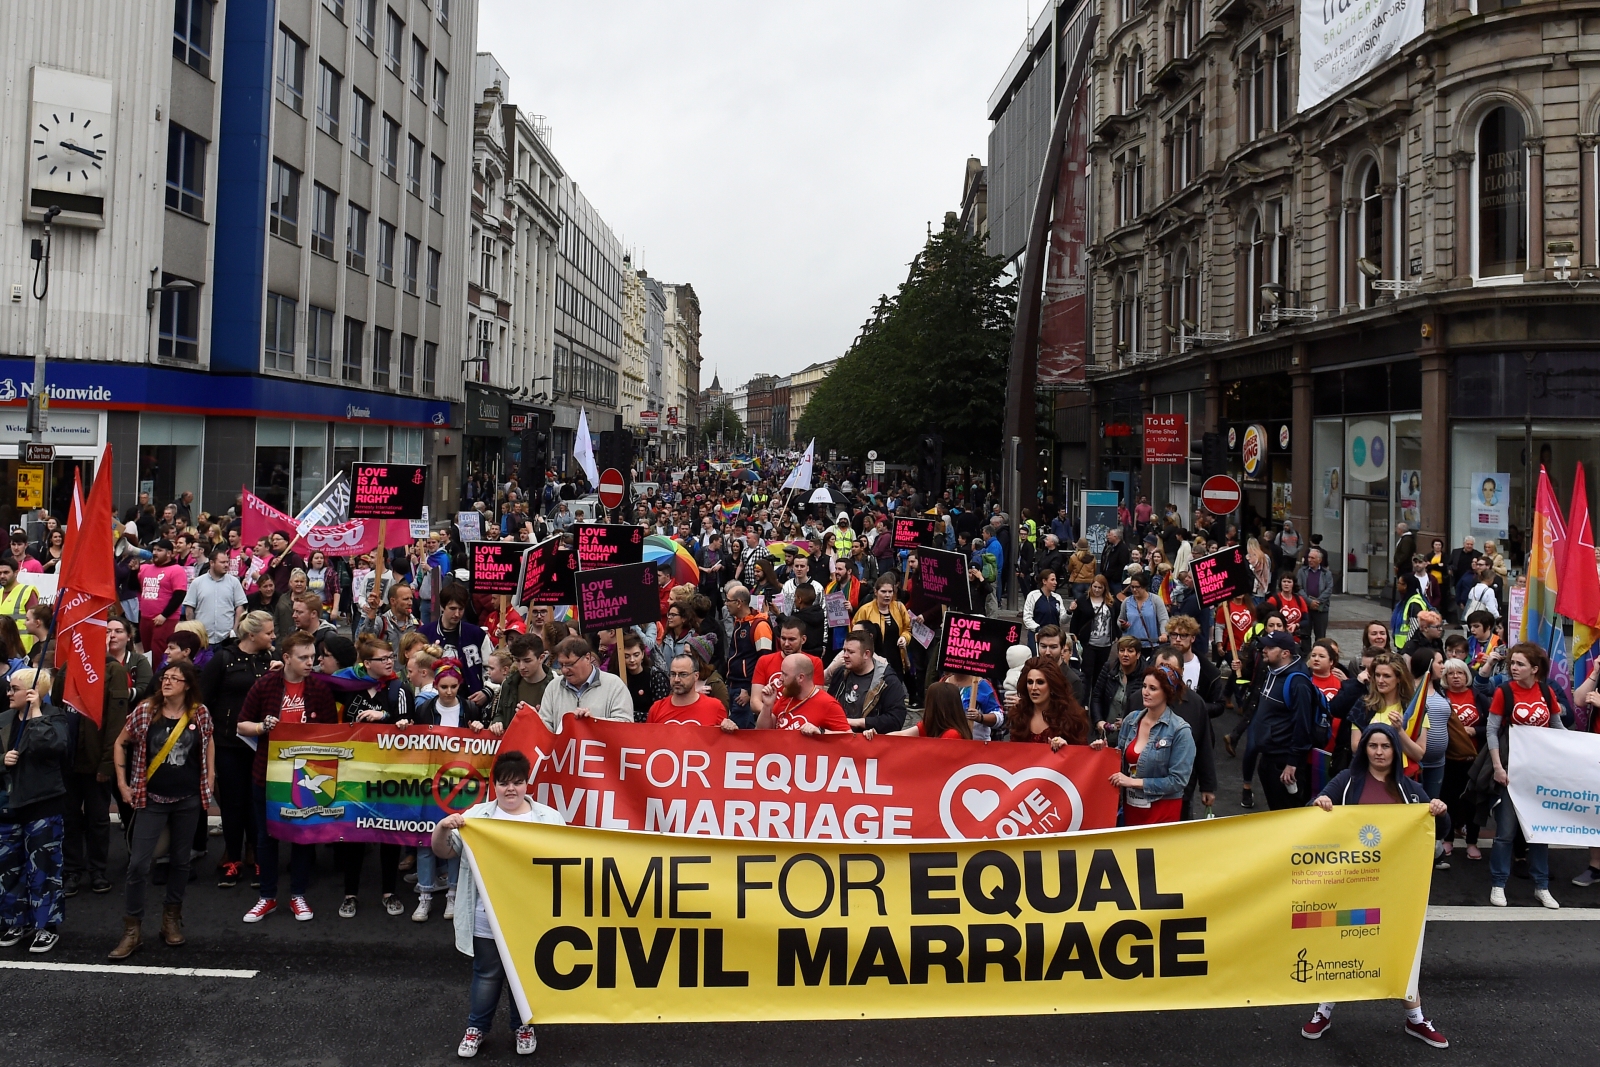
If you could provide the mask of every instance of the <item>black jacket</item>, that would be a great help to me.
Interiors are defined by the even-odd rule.
[[[872,729],[881,733],[903,729],[906,712],[906,690],[898,675],[887,669],[887,662],[880,656],[875,658],[873,681],[864,698],[863,707],[869,712],[862,716],[865,729]],[[826,687],[830,696],[839,697],[849,673],[840,668]],[[847,717],[856,717],[854,709],[846,708]]]
[[[1365,728],[1361,739],[1363,743],[1356,753],[1349,768],[1339,772],[1328,782],[1319,795],[1328,797],[1335,805],[1360,804],[1368,772],[1364,743],[1370,733],[1379,732],[1386,734],[1396,754],[1401,751],[1398,732],[1388,723],[1377,723]],[[1393,772],[1404,803],[1429,804],[1429,798],[1421,786],[1399,772],[1397,766]]]
[[[1263,661],[1259,701],[1250,722],[1249,735],[1252,747],[1259,754],[1284,757],[1295,763],[1304,762],[1311,748],[1315,713],[1320,697],[1303,662],[1298,657],[1280,672],[1272,672]]]
[[[460,711],[460,725],[464,728],[468,727],[475,720],[487,726],[493,718],[491,706],[477,708],[462,699]],[[416,725],[431,726],[440,725],[441,721],[437,706],[438,697],[434,696],[425,701],[416,711],[412,720]]]
[[[1113,654],[1107,661],[1095,683],[1091,697],[1090,714],[1091,725],[1108,721],[1112,701],[1119,685],[1124,687],[1123,717],[1143,708],[1142,698],[1143,670],[1135,670],[1132,675],[1124,677],[1117,656]]]
[[[230,641],[215,651],[200,676],[202,699],[212,717],[215,743],[218,748],[248,748],[237,733],[238,716],[251,689],[270,669],[274,654],[270,649],[252,654],[242,653],[234,641]]]
[[[66,775],[71,765],[71,724],[65,712],[46,702],[41,716],[18,723],[19,712],[8,708],[0,712],[0,748],[14,748],[19,754],[19,762],[13,767],[0,766],[0,793],[6,794],[0,821],[18,822],[33,818],[28,809],[64,797],[67,791]]]
[[[1217,781],[1214,754],[1214,735],[1210,721],[1214,713],[1209,711],[1207,703],[1197,691],[1186,692],[1183,699],[1173,710],[1190,725],[1196,748],[1194,769],[1189,782],[1189,792],[1217,793]]]
[[[1094,624],[1095,610],[1087,594],[1077,599],[1075,608],[1070,614],[1067,624],[1067,628],[1081,646],[1087,647]],[[1108,634],[1113,645],[1120,635],[1117,625],[1119,606],[1114,597],[1108,595],[1104,607],[1109,611]]]
[[[824,610],[820,602],[808,608],[795,611],[794,615],[804,623],[806,635],[802,651],[821,657],[825,655],[827,644],[827,630]]]
[[[1102,552],[1100,562],[1100,573],[1104,575],[1113,589],[1121,588],[1125,568],[1131,560],[1131,548],[1125,540],[1120,540],[1114,545],[1108,544]]]

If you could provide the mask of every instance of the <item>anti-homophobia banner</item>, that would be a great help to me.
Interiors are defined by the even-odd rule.
[[[559,1023],[895,1018],[1031,1014],[1168,1010],[1400,998],[1415,988],[1432,862],[1433,821],[1420,804],[1282,811],[1236,819],[989,842],[795,842],[684,838],[483,819],[468,819],[463,836],[523,1019]]]
[[[297,843],[356,841],[425,845],[440,818],[489,799],[492,762],[500,740],[489,733],[455,728],[415,726],[404,728],[374,724],[327,725],[281,724],[269,735],[265,809],[269,833],[277,839]]]
[[[724,732],[715,728],[617,723],[567,716],[560,734],[551,733],[541,718],[524,704],[503,737],[505,749],[522,751],[534,764],[533,799],[560,811],[567,823],[618,830],[772,839],[843,840],[974,839],[1011,837],[1113,826],[1118,796],[1107,780],[1120,766],[1115,752],[1070,745],[1053,754],[1046,745],[987,745],[959,740],[831,735],[813,739],[782,730]]]
[[[1600,735],[1513,725],[1510,736],[1509,793],[1528,842],[1600,847]]]

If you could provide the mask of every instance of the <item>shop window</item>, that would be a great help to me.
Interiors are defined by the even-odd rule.
[[[419,428],[397,428],[392,431],[393,437],[391,462],[416,465],[423,464],[423,430]]]
[[[1489,111],[1479,123],[1472,177],[1475,228],[1473,233],[1475,277],[1481,280],[1520,278],[1528,263],[1527,151],[1524,146],[1525,127],[1521,114],[1510,106],[1500,106]]]
[[[186,490],[200,495],[201,463],[204,429],[204,417],[142,413],[139,417],[139,479],[142,491],[148,491],[159,508],[166,502],[174,501]]]
[[[320,423],[259,419],[256,424],[255,475],[254,493],[281,511],[294,514],[310,501],[326,482],[327,423]]]
[[[388,460],[388,428],[379,426],[337,425],[333,428],[334,441],[332,474],[347,469],[350,464],[358,462],[383,462]]]

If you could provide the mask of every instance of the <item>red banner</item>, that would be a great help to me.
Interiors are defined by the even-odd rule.
[[[1069,745],[1054,753],[1044,744],[981,743],[957,740],[831,735],[815,738],[780,730],[724,732],[716,728],[628,724],[566,716],[561,734],[552,734],[536,712],[524,705],[502,739],[501,751],[521,750],[534,764],[534,799],[558,810],[570,824],[610,829],[735,837],[828,840],[991,839],[1113,827],[1118,797],[1107,778],[1120,767],[1116,752]]]
[[[1039,385],[1046,387],[1080,384],[1086,380],[1087,337],[1087,264],[1085,255],[1088,222],[1087,191],[1089,92],[1081,88],[1071,106],[1075,108],[1062,158],[1053,207],[1053,216],[1049,237],[1037,361]]]
[[[1143,440],[1143,461],[1146,465],[1155,464],[1185,464],[1189,457],[1189,450],[1186,414],[1148,414],[1144,415]]]
[[[380,520],[358,519],[334,525],[312,527],[296,546],[302,556],[308,558],[311,551],[320,550],[331,556],[353,556],[366,554],[377,548]],[[242,537],[244,544],[253,546],[258,539],[277,531],[284,531],[293,540],[296,528],[295,519],[247,490],[243,492]],[[386,548],[396,548],[411,544],[410,523],[406,520],[387,520],[389,526],[386,541]]]

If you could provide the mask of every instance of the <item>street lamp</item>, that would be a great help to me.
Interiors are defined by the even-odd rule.
[[[146,363],[150,361],[151,349],[150,335],[152,331],[154,312],[160,298],[160,294],[168,292],[184,293],[196,291],[197,287],[194,282],[184,279],[174,279],[173,281],[157,286],[147,287],[147,336]],[[157,274],[160,268],[152,268],[151,274]]]

